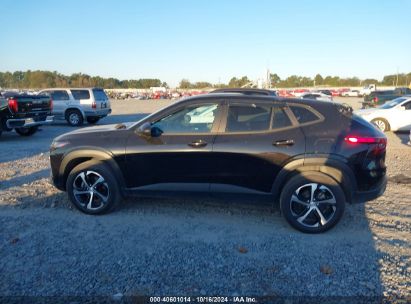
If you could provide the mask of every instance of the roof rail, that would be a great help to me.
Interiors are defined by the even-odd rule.
[[[274,91],[266,89],[260,89],[242,88],[226,88],[222,89],[218,89],[210,92],[211,93],[238,93],[246,95],[250,95],[269,96],[277,96],[277,93]]]

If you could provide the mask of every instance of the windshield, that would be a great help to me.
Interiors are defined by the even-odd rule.
[[[393,100],[388,102],[384,104],[379,107],[381,109],[389,109],[394,107],[406,100],[408,99],[406,98],[401,97],[399,98],[393,99]]]

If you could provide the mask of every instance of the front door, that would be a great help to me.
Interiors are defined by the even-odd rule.
[[[177,189],[177,183],[195,191],[208,191],[210,178],[215,174],[213,165],[214,159],[212,150],[220,118],[220,102],[216,101],[204,102],[186,105],[178,108],[155,121],[150,121],[152,130],[156,130],[154,136],[146,136],[138,132],[133,133],[128,140],[126,155],[127,171],[127,188],[133,188],[154,185],[167,188],[171,187]]]

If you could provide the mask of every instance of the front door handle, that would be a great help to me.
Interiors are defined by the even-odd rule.
[[[194,148],[199,148],[207,146],[208,143],[205,141],[201,140],[198,140],[194,141],[188,144],[190,146]]]
[[[276,141],[272,144],[275,146],[290,146],[294,145],[294,140],[290,139],[286,140],[282,140]]]

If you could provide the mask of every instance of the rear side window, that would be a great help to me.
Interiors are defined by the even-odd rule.
[[[51,91],[49,94],[53,100],[57,100],[55,101],[62,100],[69,100],[69,96],[67,92],[65,91]]]
[[[272,117],[272,129],[278,129],[288,127],[292,125],[290,118],[288,116],[282,107],[273,107],[272,112],[273,110]]]
[[[104,101],[108,99],[107,95],[105,94],[104,90],[100,89],[93,89],[93,94],[96,101]]]
[[[236,105],[234,104],[229,106],[228,111],[227,121],[226,128],[226,132],[246,132],[261,131],[268,130],[270,126],[271,112],[271,107],[266,105],[246,104],[248,105]]]
[[[311,111],[305,107],[291,106],[290,107],[295,116],[297,120],[300,124],[307,123],[319,120],[319,117]]]
[[[90,99],[90,94],[88,90],[71,90],[72,96],[73,94],[74,99],[78,100],[83,99]]]

